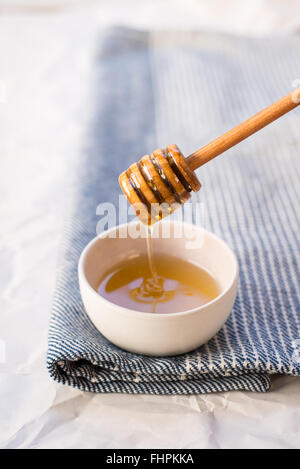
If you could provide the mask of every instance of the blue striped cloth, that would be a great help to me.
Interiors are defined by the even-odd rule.
[[[205,227],[225,239],[238,255],[240,269],[240,281],[237,299],[231,315],[219,333],[205,345],[192,353],[168,358],[150,357],[128,353],[111,344],[95,328],[85,313],[79,294],[77,275],[77,262],[83,247],[95,236],[97,220],[96,207],[100,202],[109,201],[117,205],[120,191],[117,180],[119,173],[144,154],[160,146],[176,142],[186,155],[292,90],[292,81],[300,77],[300,41],[298,37],[266,39],[248,39],[208,33],[176,32],[141,32],[119,28],[108,31],[99,39],[99,50],[94,66],[93,112],[84,150],[77,173],[72,209],[65,233],[50,326],[47,367],[54,380],[88,391],[161,394],[187,394],[234,390],[265,391],[270,390],[272,374],[300,375],[299,349],[300,327],[299,282],[299,194],[300,108],[296,110],[199,170],[198,175],[203,187],[193,200],[200,200],[205,208]]]

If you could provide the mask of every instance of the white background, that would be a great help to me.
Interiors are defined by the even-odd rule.
[[[235,392],[196,396],[93,395],[57,385],[50,380],[45,369],[47,332],[64,209],[64,200],[68,194],[67,176],[79,155],[89,117],[88,96],[91,80],[92,61],[100,28],[115,24],[142,28],[173,28],[214,30],[246,35],[292,34],[300,32],[300,0],[254,0],[247,2],[236,0],[203,0],[143,1],[139,0],[79,1],[0,1],[0,231],[0,286],[1,290],[0,343],[0,446],[6,448],[168,448],[300,447],[300,380],[296,378],[275,378],[272,392],[265,394]]]

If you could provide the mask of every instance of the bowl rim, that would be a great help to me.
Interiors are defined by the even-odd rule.
[[[225,290],[222,291],[217,297],[205,304],[188,310],[171,313],[153,313],[134,310],[119,305],[108,300],[98,293],[90,284],[86,277],[84,269],[87,255],[91,248],[101,240],[106,238],[111,233],[131,224],[137,224],[141,222],[137,220],[134,220],[130,222],[117,225],[104,231],[92,239],[85,247],[82,251],[78,263],[78,270],[79,285],[83,281],[92,295],[100,301],[106,303],[111,307],[118,309],[118,312],[140,318],[147,318],[151,319],[156,318],[164,319],[184,316],[203,311],[222,300],[232,288],[239,276],[239,266],[236,255],[229,245],[221,238],[215,234],[201,227],[194,224],[180,221],[168,220],[163,221],[163,223],[178,224],[182,224],[190,226],[193,229],[199,230],[203,232],[207,235],[213,238],[223,246],[228,251],[232,258],[234,263],[234,271],[232,280]]]

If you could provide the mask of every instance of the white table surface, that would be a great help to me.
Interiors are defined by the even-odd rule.
[[[141,396],[85,393],[51,382],[45,369],[48,324],[55,278],[56,263],[64,212],[64,200],[68,192],[67,175],[79,154],[89,116],[86,106],[91,76],[91,66],[99,28],[114,24],[145,28],[196,28],[251,35],[298,33],[300,29],[300,1],[257,0],[250,2],[211,0],[203,3],[195,0],[145,2],[136,0],[87,2],[65,1],[3,1],[0,5],[1,18],[0,23],[0,187],[1,191],[0,212],[0,268],[1,290],[0,343],[0,447],[5,448],[165,448],[300,447],[300,378],[275,377],[272,392],[265,394],[233,392],[196,396]]]

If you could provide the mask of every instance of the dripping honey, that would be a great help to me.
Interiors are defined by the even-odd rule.
[[[189,310],[205,304],[217,297],[219,293],[218,284],[211,274],[196,264],[165,254],[156,255],[152,249],[152,239],[150,233],[147,239],[147,254],[133,256],[112,268],[100,281],[97,289],[99,294],[111,302],[124,307],[142,312],[159,313],[174,313]]]

